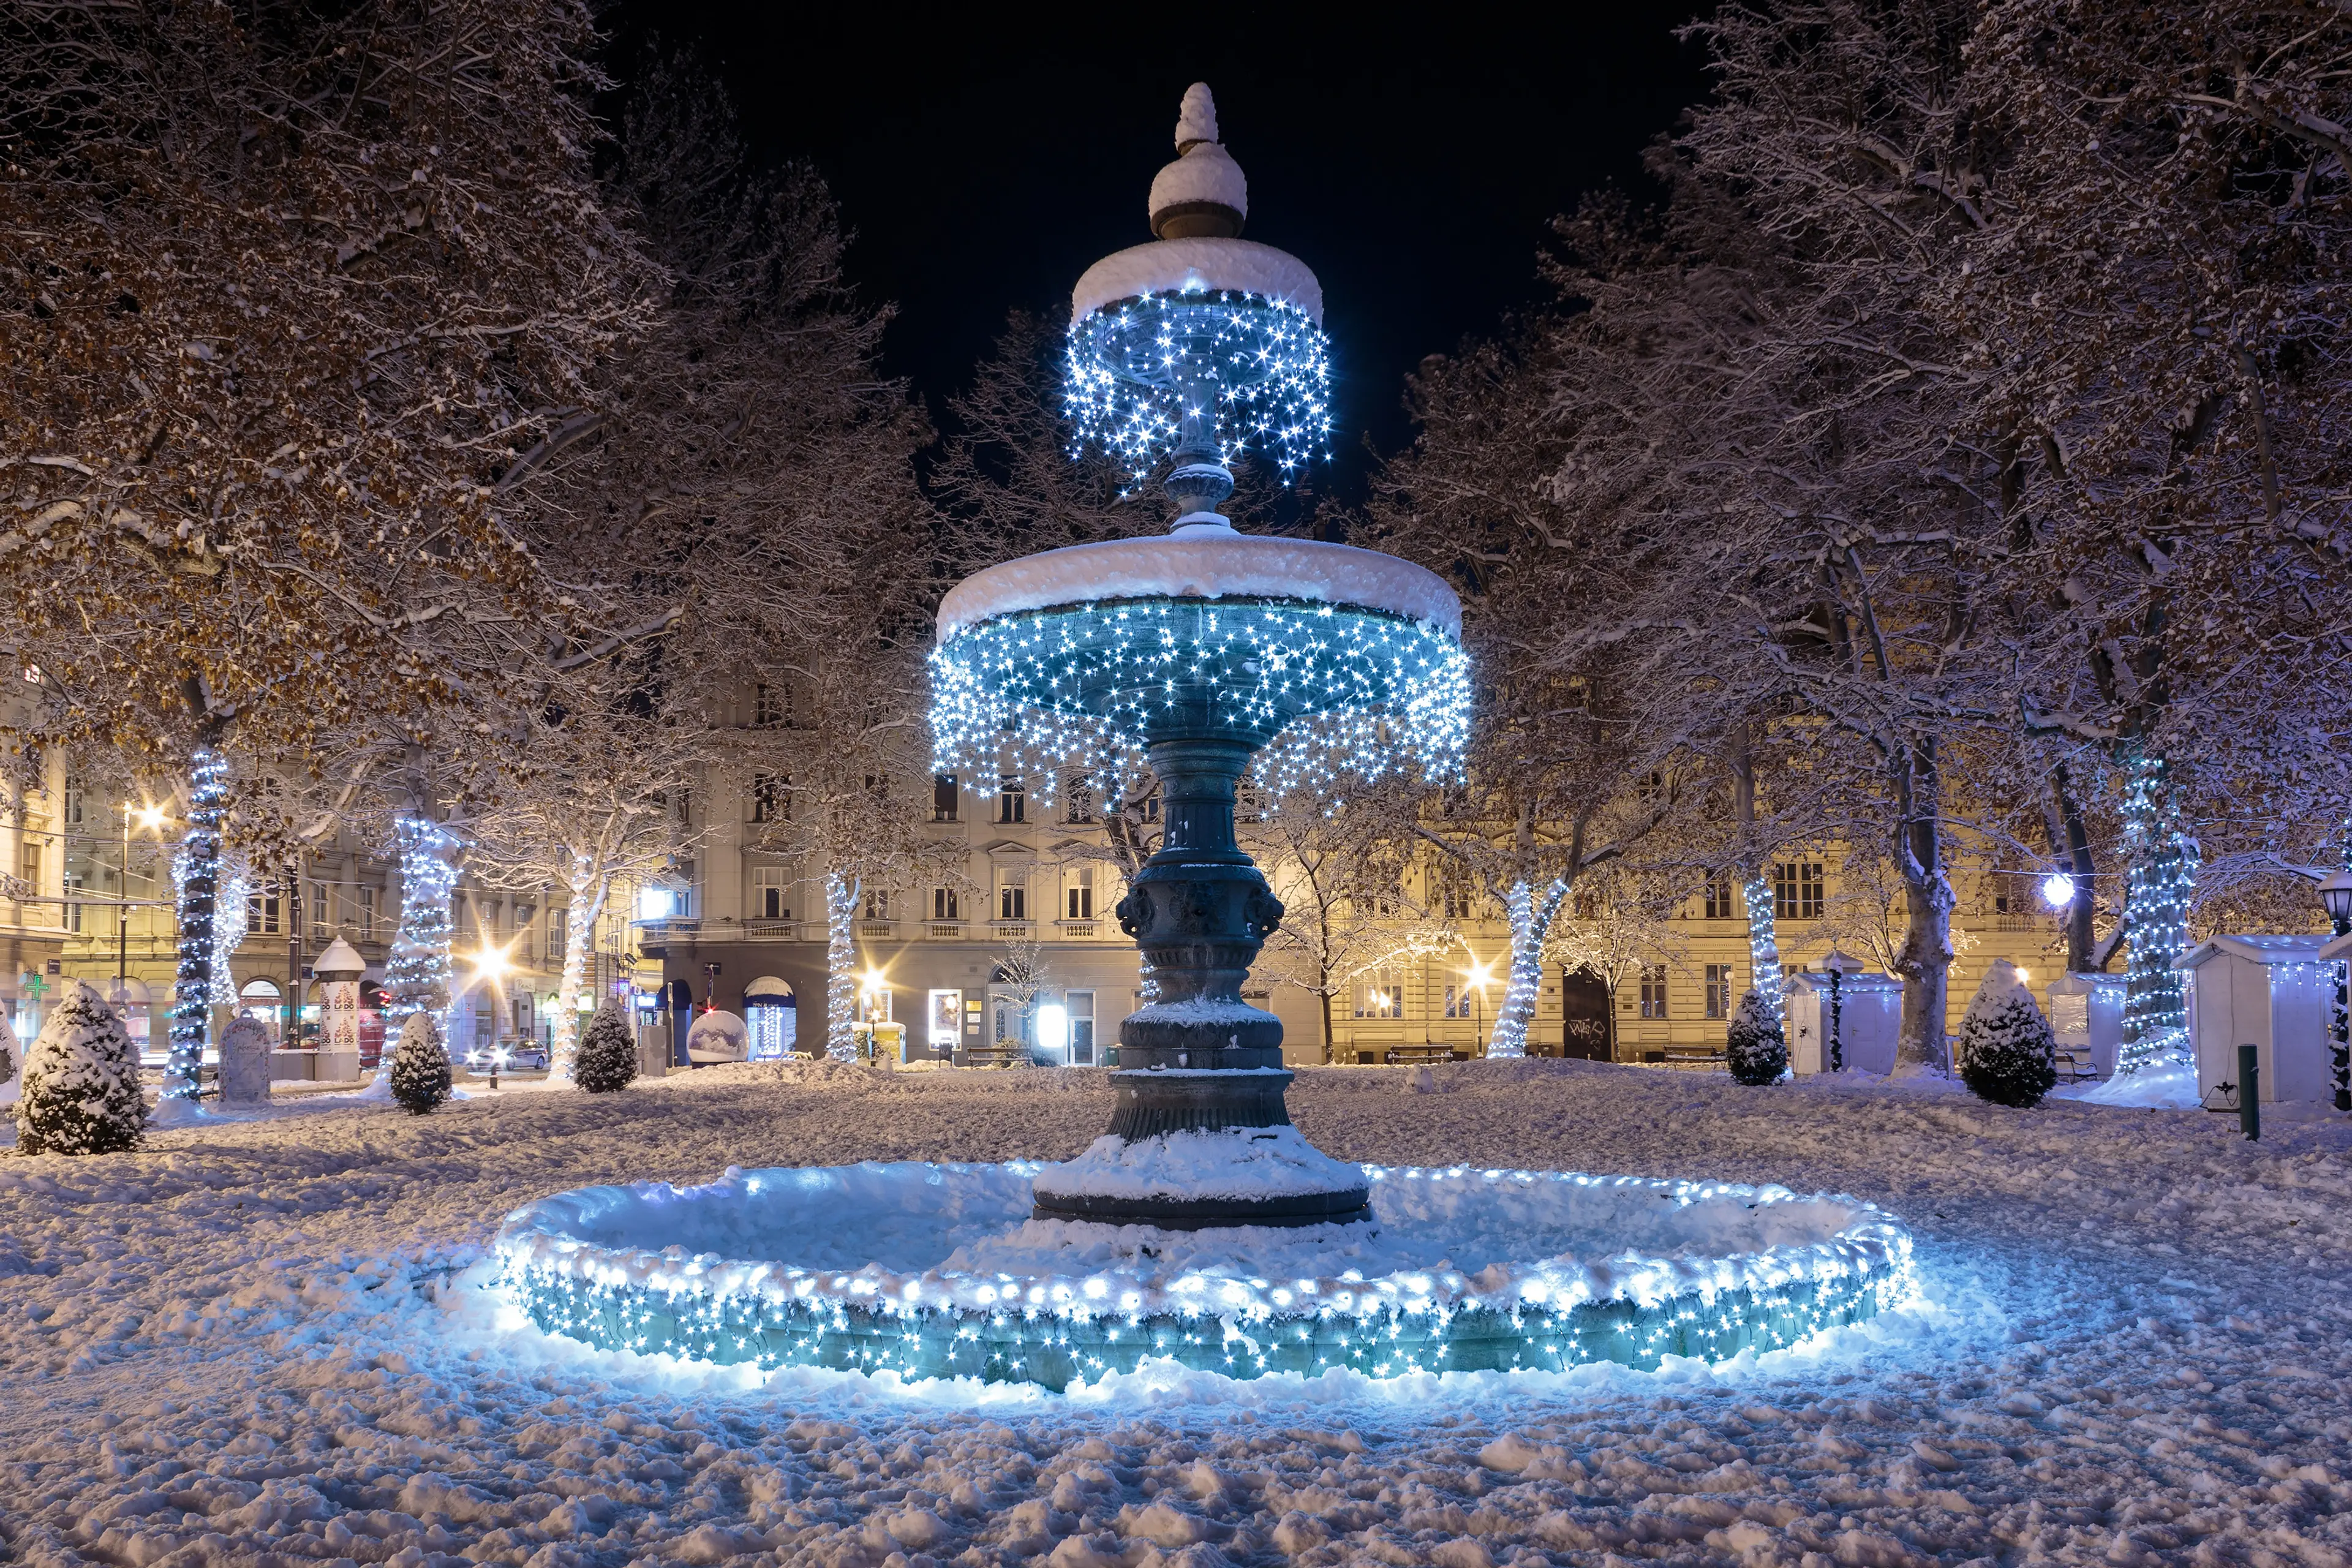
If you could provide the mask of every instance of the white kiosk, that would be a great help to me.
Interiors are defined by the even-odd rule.
[[[1900,1027],[1902,988],[1899,980],[1864,971],[1860,961],[1832,949],[1819,970],[1803,970],[1789,974],[1787,984],[1787,1035],[1792,1071],[1801,1076],[1839,1071],[1891,1075],[1895,1068]]]
[[[324,1007],[314,1077],[324,1081],[348,1081],[361,1078],[361,983],[365,977],[365,960],[340,933],[314,962],[312,973],[320,987]]]
[[[2256,1047],[2261,1101],[2323,1101],[2332,1097],[2329,1031],[2334,994],[2333,963],[2324,960],[2323,950],[2336,940],[2318,935],[2217,934],[2179,957],[2175,966],[2184,972],[2189,1034],[2194,1047],[2199,1086],[2210,1098],[2218,1085],[2237,1080],[2237,1047],[2247,1044]]]
[[[2061,1053],[2060,1070],[2065,1076],[2070,1055],[2076,1078],[2094,1077],[2104,1082],[2114,1076],[2119,1056],[2126,984],[2124,976],[2096,972],[2072,972],[2061,975],[2046,987],[2046,1007],[2056,1050]]]

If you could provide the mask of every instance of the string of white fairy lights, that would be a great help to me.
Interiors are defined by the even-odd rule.
[[[1468,660],[1454,638],[1436,627],[1381,612],[1303,601],[1135,599],[1006,616],[966,628],[931,652],[931,718],[937,769],[1034,773],[1046,798],[1065,769],[1131,777],[1152,728],[1177,710],[1217,731],[1267,746],[1253,770],[1258,784],[1279,794],[1305,786],[1327,796],[1342,778],[1368,780],[1411,763],[1436,781],[1461,777],[1469,732]]]
[[[1903,1304],[1915,1289],[1909,1235],[1866,1205],[1835,1239],[1710,1260],[1704,1270],[1645,1269],[1631,1256],[1611,1260],[1622,1288],[1609,1296],[1525,1279],[1507,1297],[1483,1299],[1460,1274],[1418,1271],[1382,1279],[1276,1282],[1189,1276],[1149,1303],[1099,1279],[1035,1281],[997,1274],[926,1282],[772,1263],[743,1271],[714,1258],[665,1257],[663,1268],[529,1224],[501,1233],[502,1289],[541,1331],[593,1347],[723,1364],[822,1366],[914,1378],[956,1376],[1066,1387],[1160,1359],[1238,1378],[1345,1369],[1380,1379],[1444,1371],[1554,1371],[1602,1360],[1653,1369],[1670,1354],[1718,1362],[1747,1350],[1779,1349]],[[1366,1168],[1370,1180],[1627,1184],[1631,1180],[1549,1172]],[[1734,1193],[1701,1183],[1636,1183],[1680,1204]],[[722,1202],[739,1196],[732,1181],[671,1194],[672,1201]],[[1681,1279],[1679,1289],[1641,1289],[1649,1274]]]
[[[1088,313],[1069,327],[1066,407],[1074,429],[1073,457],[1089,444],[1104,447],[1126,467],[1132,485],[1142,482],[1176,439],[1188,414],[1209,417],[1221,449],[1229,455],[1253,447],[1264,454],[1287,485],[1315,458],[1327,455],[1331,428],[1329,340],[1314,320],[1293,305],[1244,290],[1151,291]]]

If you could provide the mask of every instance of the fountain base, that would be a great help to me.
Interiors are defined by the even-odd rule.
[[[1196,1123],[1130,1137],[1114,1129],[1074,1160],[1043,1169],[1034,1183],[1033,1218],[1187,1230],[1247,1226],[1285,1227],[1349,1223],[1369,1219],[1369,1185],[1360,1167],[1334,1160],[1307,1142],[1282,1111],[1281,1089],[1291,1075],[1276,1069],[1255,1072],[1147,1072],[1118,1075],[1144,1080],[1123,1088],[1122,1110],[1136,1109],[1126,1097],[1221,1097],[1244,1113],[1271,1111],[1280,1121]],[[1187,1106],[1206,1114],[1234,1114],[1221,1105]]]

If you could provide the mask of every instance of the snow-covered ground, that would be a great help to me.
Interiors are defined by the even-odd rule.
[[[1726,1179],[1855,1194],[1892,1209],[1916,1235],[1924,1300],[1913,1310],[1756,1363],[1370,1384],[1345,1375],[1242,1383],[1151,1372],[1066,1397],[1024,1388],[898,1387],[845,1374],[676,1369],[509,1331],[473,1268],[502,1215],[530,1197],[612,1179],[707,1180],[730,1165],[1072,1156],[1108,1121],[1100,1074],[825,1073],[787,1083],[757,1068],[720,1068],[599,1098],[529,1089],[457,1101],[429,1118],[334,1100],[157,1132],[139,1155],[0,1161],[0,1536],[10,1562],[199,1564],[719,1562],[909,1568],[1047,1559],[1054,1568],[1359,1562],[1459,1568],[1654,1559],[1854,1568],[1996,1560],[2335,1568],[2352,1561],[2352,1129],[2343,1119],[2270,1124],[2252,1146],[2226,1116],[2065,1101],[2013,1112],[1924,1085],[1734,1087],[1725,1078],[1568,1063],[1477,1063],[1419,1073],[1306,1071],[1290,1096],[1301,1127],[1330,1152],[1384,1163],[1490,1164]]]

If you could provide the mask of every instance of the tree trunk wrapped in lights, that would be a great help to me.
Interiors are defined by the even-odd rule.
[[[1516,1058],[1527,1055],[1527,1040],[1540,986],[1542,955],[1552,924],[1568,894],[1570,883],[1564,879],[1554,879],[1545,884],[1539,897],[1525,879],[1513,881],[1504,900],[1510,931],[1510,962],[1505,995],[1496,1011],[1488,1047],[1489,1056]]]
[[[220,972],[216,957],[222,869],[221,818],[227,777],[226,757],[208,746],[199,746],[192,757],[188,828],[173,861],[178,931],[174,998],[163,1095],[169,1099],[194,1100],[198,1092],[202,1061]]]
[[[2196,877],[2197,846],[2181,830],[2165,758],[2137,746],[2127,758],[2123,805],[2130,932],[2118,1075],[2127,1075],[2184,1058],[2188,1051],[2185,988],[2175,963],[2189,945],[2188,916]]]
[[[386,1003],[383,1012],[388,1024],[422,1013],[439,1014],[449,1005],[449,952],[452,934],[451,898],[457,874],[446,856],[454,842],[438,824],[411,812],[395,821],[394,834],[402,900],[399,922],[385,969]]]
[[[824,880],[827,916],[826,1050],[832,1060],[852,1062],[857,1056],[854,1025],[857,989],[854,923],[861,894],[858,883],[829,870]]]

